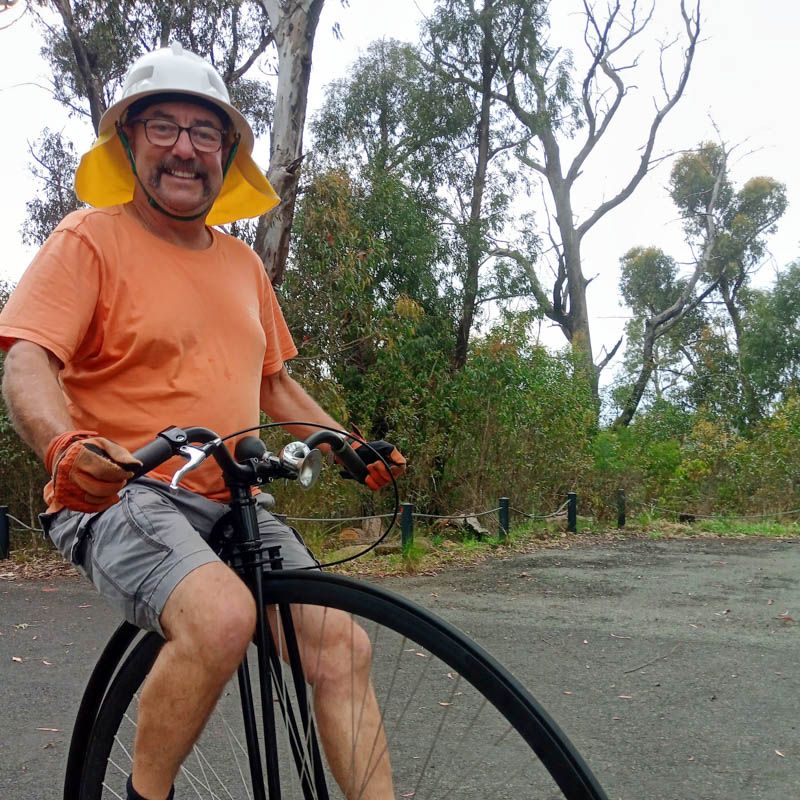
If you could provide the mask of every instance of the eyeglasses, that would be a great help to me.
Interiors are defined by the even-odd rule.
[[[136,119],[127,124],[140,124],[144,125],[146,139],[153,145],[164,147],[170,147],[174,145],[183,131],[187,131],[191,142],[196,150],[207,153],[217,152],[221,149],[225,133],[221,130],[210,125],[200,124],[185,127],[173,122],[158,118]]]

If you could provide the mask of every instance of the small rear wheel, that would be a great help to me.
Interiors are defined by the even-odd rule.
[[[541,800],[605,800],[606,796],[580,755],[533,697],[494,659],[455,628],[411,602],[372,585],[333,575],[289,571],[270,575],[263,583],[267,605],[291,605],[300,630],[305,608],[317,606],[313,619],[323,625],[328,608],[344,611],[368,634],[372,648],[372,679],[381,714],[386,745],[379,744],[376,737],[354,737],[353,748],[389,748],[395,798],[527,798]],[[131,767],[139,691],[162,642],[151,633],[142,637],[120,666],[106,692],[87,743],[78,800],[108,800],[125,797],[124,785]],[[239,690],[235,680],[228,685],[212,718],[176,780],[176,798],[243,800],[266,795],[253,788],[244,736]],[[274,703],[278,725],[277,746],[282,797],[372,798],[370,776],[342,791],[324,768],[327,788],[308,789],[314,746],[282,722],[281,709],[307,694],[294,689],[291,668],[280,663],[274,670]],[[314,689],[310,687],[306,703],[309,714],[314,717]],[[257,686],[253,686],[255,709],[261,709]],[[275,644],[279,652],[286,653],[280,633]],[[357,702],[351,712],[357,722],[360,712]]]

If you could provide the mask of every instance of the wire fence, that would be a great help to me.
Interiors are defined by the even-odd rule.
[[[482,518],[495,516],[498,520],[497,537],[504,541],[510,534],[510,516],[512,510],[521,517],[532,520],[548,520],[563,515],[564,509],[572,507],[573,511],[568,515],[573,531],[576,518],[575,505],[578,497],[573,492],[557,510],[549,514],[537,515],[511,508],[508,497],[500,498],[499,505],[487,510],[454,514],[433,514],[415,511],[413,503],[401,503],[400,517],[401,521],[401,544],[404,550],[413,545],[414,535],[414,520],[437,521],[461,524],[469,528],[481,538],[492,534],[479,523]],[[19,531],[44,534],[43,528],[28,524],[9,512],[7,507],[0,505],[0,559],[8,558],[10,549],[10,533]],[[394,513],[342,517],[299,517],[282,515],[282,518],[291,523],[322,524],[365,523],[375,519],[396,518]]]
[[[459,523],[469,528],[481,538],[492,533],[481,525],[480,520],[494,515],[497,519],[497,536],[500,541],[506,540],[511,532],[511,513],[524,520],[545,522],[565,518],[567,532],[577,533],[578,511],[578,494],[570,491],[563,503],[552,512],[545,514],[530,513],[510,505],[509,497],[501,497],[497,506],[488,510],[453,514],[432,514],[416,511],[412,503],[401,503],[400,514],[402,547],[407,550],[414,542],[414,520],[437,521]],[[800,508],[754,514],[706,514],[655,505],[641,504],[638,509],[652,515],[670,516],[686,522],[701,520],[727,522],[765,520],[800,516]],[[44,533],[42,528],[25,522],[9,512],[8,507],[0,505],[0,559],[9,558],[11,532]],[[332,524],[367,522],[376,519],[394,518],[397,514],[391,513],[341,517],[305,517],[281,516],[288,521],[310,524]],[[628,509],[624,490],[616,492],[617,528],[626,527]]]

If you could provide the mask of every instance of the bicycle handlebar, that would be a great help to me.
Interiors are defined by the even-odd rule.
[[[207,428],[195,427],[183,429],[172,426],[160,432],[155,439],[132,454],[142,465],[134,470],[133,480],[153,470],[174,456],[184,456],[190,463],[176,473],[177,478],[212,455],[219,465],[227,482],[254,485],[279,477],[296,478],[299,472],[294,465],[265,452],[263,458],[249,458],[246,463],[235,460],[218,435]],[[344,468],[363,484],[368,473],[363,461],[345,439],[345,435],[329,429],[321,429],[310,435],[303,443],[311,450],[327,444]]]
[[[363,461],[343,436],[328,430],[318,430],[305,440],[305,444],[312,450],[320,444],[328,444],[344,468],[359,482],[363,483],[369,473]]]

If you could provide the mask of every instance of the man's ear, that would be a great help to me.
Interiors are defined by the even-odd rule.
[[[124,124],[119,122],[116,124],[118,136],[122,139],[123,146],[127,145],[130,149],[132,154],[135,155],[135,127],[127,121]]]

